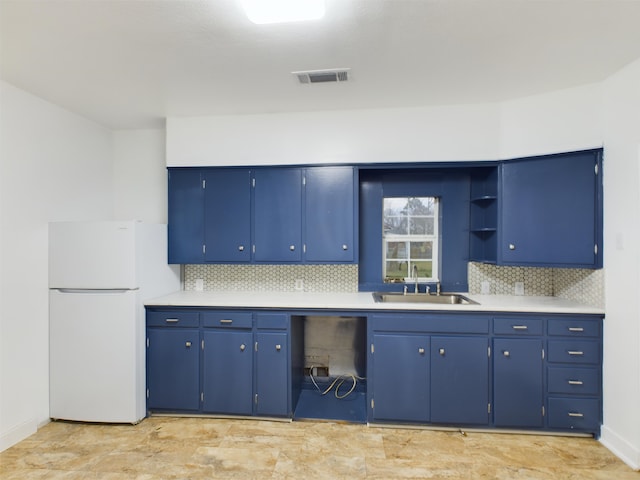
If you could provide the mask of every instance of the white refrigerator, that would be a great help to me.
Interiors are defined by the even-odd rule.
[[[55,222],[49,224],[49,249],[50,383],[50,417],[54,419],[93,422],[120,423],[137,423],[146,416],[145,349],[145,322],[143,301],[181,289],[179,267],[167,264],[167,238],[166,225],[126,221],[106,221],[102,222]]]

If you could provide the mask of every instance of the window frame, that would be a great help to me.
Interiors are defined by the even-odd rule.
[[[431,262],[432,268],[432,273],[431,277],[417,277],[418,283],[431,283],[440,281],[439,261],[440,255],[440,217],[441,199],[437,196],[423,196],[411,195],[409,196],[382,196],[382,281],[385,283],[397,283],[392,280],[387,279],[387,245],[391,242],[405,242],[407,246],[408,277],[404,277],[401,281],[405,283],[415,282],[416,278],[411,276],[413,265],[411,255],[411,242],[431,242],[432,246]],[[433,234],[386,234],[384,230],[385,220],[384,200],[392,198],[409,200],[415,198],[426,198],[433,199]],[[411,216],[407,214],[407,229],[409,228]],[[415,262],[428,261],[427,259],[416,259]],[[401,260],[403,259],[391,259],[388,261]],[[416,216],[419,218],[425,216]],[[431,215],[427,217],[431,219]]]

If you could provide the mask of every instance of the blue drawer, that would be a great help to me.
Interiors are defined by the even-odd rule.
[[[261,313],[256,315],[256,324],[258,329],[275,329],[284,330],[288,328],[289,324],[289,315],[282,313]]]
[[[199,312],[195,311],[181,310],[148,310],[146,314],[146,325],[155,327],[159,326],[176,327],[199,327]]]
[[[372,325],[374,331],[404,332],[427,333],[466,333],[489,334],[489,317],[474,315],[446,315],[436,314],[414,315],[401,314],[396,314],[376,315],[370,318]]]
[[[494,334],[501,335],[523,335],[521,336],[532,335],[541,336],[543,333],[543,319],[538,318],[507,317],[503,318],[494,318],[494,324],[493,328]]]
[[[601,386],[599,370],[595,368],[556,367],[555,367],[548,367],[548,392],[552,393],[590,395],[599,395],[601,390]]]
[[[253,315],[251,312],[235,311],[221,311],[216,310],[212,311],[207,311],[203,312],[203,327],[230,328],[251,329],[253,325]]]
[[[548,335],[553,336],[590,337],[600,337],[600,326],[601,322],[598,320],[592,320],[581,318],[576,318],[574,319],[550,319],[548,322]]]
[[[582,341],[576,340],[549,340],[548,345],[548,361],[552,363],[594,364],[600,363],[600,347],[598,342],[586,340]]]
[[[548,404],[548,426],[552,428],[583,430],[595,432],[599,431],[600,419],[600,403],[598,399],[592,398],[551,397]]]

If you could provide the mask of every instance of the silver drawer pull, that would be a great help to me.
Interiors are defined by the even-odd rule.
[[[282,347],[280,346],[282,345],[278,344],[275,346],[276,351],[280,351]]]
[[[445,354],[445,350],[444,348],[440,348],[439,350],[439,354],[442,356],[446,355]]]
[[[238,247],[238,251],[242,252],[244,251],[244,247],[245,246],[241,245],[239,246]]]
[[[188,348],[190,348],[192,344],[190,343],[192,342],[188,341],[185,343],[185,347]]]
[[[516,248],[514,244],[509,244],[509,250],[515,250],[515,248]]]
[[[568,351],[567,353],[572,356],[583,356],[584,354],[584,352],[582,351]]]
[[[241,344],[240,347],[240,351],[244,351],[246,349],[246,345],[245,344]]]
[[[568,327],[568,331],[573,332],[584,332],[584,328],[582,327]]]
[[[342,248],[344,251],[348,250],[348,247],[345,243],[344,245],[343,243]]]
[[[295,245],[290,245],[289,249],[291,250],[289,251],[294,251],[295,249]]]
[[[528,330],[528,326],[524,325],[514,325],[511,327],[515,330]]]
[[[168,318],[164,320],[166,321],[164,322],[169,323],[178,323],[179,321],[179,319],[177,318]]]
[[[503,350],[503,356],[508,357],[510,357],[510,352],[505,350],[504,352]]]
[[[425,349],[423,348],[419,348],[418,351],[419,354],[423,354],[425,353]]]
[[[229,319],[221,319],[220,322],[222,324],[232,324],[233,322],[233,320]]]
[[[583,385],[583,382],[578,380],[568,380],[567,384],[568,383],[570,385]]]
[[[584,414],[576,412],[569,412],[568,415],[570,417],[583,418],[584,416]]]

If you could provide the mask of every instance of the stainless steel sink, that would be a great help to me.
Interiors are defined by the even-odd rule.
[[[382,303],[417,303],[434,304],[461,305],[478,304],[478,303],[460,294],[448,293],[443,293],[439,295],[422,293],[409,293],[405,294],[400,292],[374,292],[373,295],[375,302]]]

